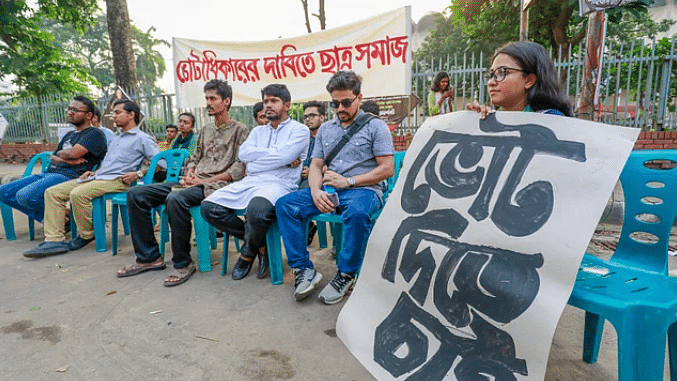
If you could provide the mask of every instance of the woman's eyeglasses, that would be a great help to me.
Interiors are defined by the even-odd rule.
[[[349,99],[344,99],[339,101],[335,100],[330,101],[330,106],[335,109],[339,108],[339,105],[341,105],[345,108],[347,108],[351,106],[353,102],[357,99],[358,96],[357,96],[351,100]]]
[[[517,71],[521,72],[526,73],[525,71],[520,69],[507,67],[499,67],[484,74],[483,78],[486,84],[492,79],[496,82],[500,82],[504,80],[509,73],[509,71]]]

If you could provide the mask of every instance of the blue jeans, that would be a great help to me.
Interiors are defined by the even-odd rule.
[[[338,270],[350,274],[356,274],[361,265],[363,256],[372,226],[371,215],[381,207],[381,203],[377,195],[373,190],[361,188],[337,190],[340,205],[338,211],[344,224],[344,240],[345,244],[338,255]],[[297,269],[313,268],[313,264],[310,260],[307,248],[307,241],[299,238],[304,236],[304,220],[321,213],[314,204],[309,188],[305,188],[281,197],[276,203],[276,213],[288,260],[289,267]]]
[[[0,202],[5,204],[24,213],[29,217],[37,221],[42,222],[44,217],[44,191],[50,187],[61,183],[71,179],[68,176],[56,173],[41,173],[22,178],[0,186]]]

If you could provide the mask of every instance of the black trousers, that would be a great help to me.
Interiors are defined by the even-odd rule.
[[[204,198],[203,186],[195,186],[179,190],[172,191],[171,187],[180,184],[176,182],[169,182],[133,187],[127,193],[127,202],[132,240],[138,263],[150,263],[160,258],[159,247],[154,232],[154,227],[152,223],[151,209],[165,204],[168,213],[171,230],[171,245],[173,257],[174,268],[183,268],[189,265],[192,261],[190,254],[191,246],[192,223],[189,208],[195,206],[199,206]]]
[[[266,199],[262,197],[254,197],[247,205],[244,222],[236,214],[236,210],[208,201],[202,202],[201,213],[204,219],[209,223],[221,231],[245,241],[241,248],[241,254],[245,257],[252,258],[259,254],[259,249],[266,246],[266,232],[276,218],[274,205]]]

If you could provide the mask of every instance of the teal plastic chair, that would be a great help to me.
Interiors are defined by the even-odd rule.
[[[583,360],[588,363],[596,363],[605,320],[609,320],[616,330],[618,339],[618,381],[644,381],[663,380],[666,335],[668,339],[671,381],[677,380],[677,279],[668,276],[668,243],[671,229],[677,213],[677,168],[659,170],[646,167],[652,160],[670,160],[677,163],[677,151],[669,150],[632,151],[620,177],[625,199],[625,211],[622,231],[616,250],[608,262],[586,253],[581,263],[570,299],[568,304],[586,311],[583,347]],[[653,238],[648,241],[641,236]]]
[[[167,167],[167,174],[165,182],[178,182],[183,168],[184,163],[189,156],[189,151],[184,149],[169,149],[161,152],[155,155],[152,159],[143,181],[144,184],[152,184],[154,175],[159,162],[165,160]],[[112,206],[111,225],[112,231],[111,235],[112,239],[112,255],[116,256],[118,245],[118,223],[119,215],[122,214],[122,222],[125,235],[129,235],[129,220],[127,210],[127,196],[126,192],[106,194],[103,198],[103,209],[104,213],[102,219],[105,223],[105,200],[110,200]],[[103,231],[104,240],[103,244],[104,252],[106,247],[105,238],[105,225]],[[164,256],[164,245],[160,245],[162,255]],[[160,211],[161,217],[165,208]]]
[[[205,221],[200,212],[200,205],[190,208],[191,215],[193,219],[198,257],[198,262],[201,271],[211,271],[211,252],[210,248],[216,248],[216,233],[214,228]],[[283,270],[281,246],[281,237],[277,220],[268,229],[266,237],[270,270],[271,274],[271,284],[280,286],[283,282]],[[222,267],[221,276],[225,275],[227,270],[228,256],[229,235],[224,233],[222,257]],[[246,212],[244,208],[236,211],[237,216],[244,216]],[[239,251],[239,244],[237,238],[233,237],[237,246]]]
[[[9,206],[0,202],[0,212],[2,217],[6,240],[16,240],[13,215],[13,209]],[[50,157],[52,153],[51,151],[47,152],[42,152],[33,156],[27,164],[22,177],[23,178],[31,176],[39,160],[41,164],[41,173],[44,173],[49,167],[51,163]],[[29,237],[31,241],[35,239],[35,232],[34,219],[28,217]],[[75,232],[73,219],[71,213],[71,229],[73,233]]]
[[[311,220],[315,221],[318,227],[317,231],[320,247],[327,248],[326,223],[330,224],[331,233],[333,238],[333,245],[336,253],[339,253],[343,246],[343,223],[340,216],[334,213],[326,213],[317,215],[305,221],[305,236],[308,236],[308,225]],[[384,205],[387,198],[399,177],[406,151],[397,151],[394,156],[394,173],[392,177],[388,178],[387,183],[387,188],[384,193],[383,200]],[[374,223],[381,213],[381,208],[370,217]]]

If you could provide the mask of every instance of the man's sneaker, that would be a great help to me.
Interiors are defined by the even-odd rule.
[[[82,238],[80,235],[78,235],[68,243],[69,247],[69,250],[74,251],[74,250],[78,250],[82,248],[93,241],[94,241],[94,237],[87,239]]]
[[[322,278],[322,274],[318,272],[314,269],[308,268],[303,269],[294,269],[295,279],[295,290],[294,294],[296,301],[300,301],[307,297],[311,292],[314,288],[316,284],[320,282]]]
[[[348,274],[349,273],[338,272],[334,278],[327,284],[320,294],[319,297],[323,303],[331,305],[340,302],[354,284],[356,280],[355,276]]]
[[[28,258],[40,258],[49,256],[54,255],[63,254],[69,251],[69,245],[65,242],[43,242],[37,247],[33,249],[25,251],[23,255]]]

